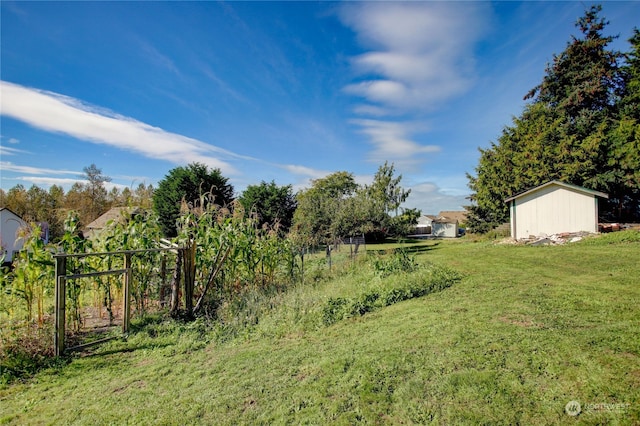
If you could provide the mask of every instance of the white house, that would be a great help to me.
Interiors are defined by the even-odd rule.
[[[436,219],[436,216],[428,215],[423,215],[418,218],[418,222],[415,227],[415,235],[422,235],[431,234],[433,220]]]
[[[598,232],[598,198],[608,198],[607,194],[582,187],[558,181],[551,181],[504,200],[510,205],[510,217],[511,235],[515,240],[543,234],[549,235],[568,232],[578,232],[583,231],[593,233]]]
[[[19,229],[27,226],[26,222],[19,216],[8,208],[0,208],[0,244],[2,252],[4,256],[4,262],[11,262],[15,254],[22,249],[23,241],[18,239],[18,235],[17,234]]]

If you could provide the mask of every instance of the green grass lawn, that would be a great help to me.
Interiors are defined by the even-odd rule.
[[[289,316],[277,307],[247,334],[222,343],[198,322],[155,332],[152,324],[131,335],[128,340],[108,343],[58,369],[42,372],[32,379],[0,388],[0,424],[351,424],[356,422],[387,424],[423,424],[432,421],[443,424],[640,424],[640,242],[606,243],[613,238],[603,237],[598,244],[590,241],[561,246],[537,247],[502,245],[464,240],[408,242],[399,246],[412,248],[417,260],[447,266],[460,272],[464,278],[447,289],[323,326],[302,321],[287,323]],[[332,281],[294,290],[284,302],[301,304],[297,312],[305,312],[310,296],[323,303],[330,297],[354,294],[354,287],[367,285],[372,278],[351,272]],[[565,413],[565,406],[571,401],[580,402],[582,410],[576,418]],[[394,248],[367,245],[368,252]]]

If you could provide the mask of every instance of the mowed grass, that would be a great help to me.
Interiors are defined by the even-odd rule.
[[[628,242],[609,244],[604,236],[601,243],[588,242],[546,247],[511,246],[461,240],[408,243],[404,247],[423,248],[415,251],[417,260],[452,267],[465,277],[450,288],[322,327],[292,327],[290,332],[254,332],[221,344],[199,323],[181,326],[166,335],[150,327],[133,334],[126,342],[118,341],[96,348],[91,355],[75,358],[67,367],[38,374],[33,380],[0,388],[0,424],[350,424],[356,423],[405,424],[640,424],[640,244],[635,237]],[[326,298],[353,292],[351,281],[343,277],[334,282],[315,284],[309,293]],[[578,401],[583,409],[576,418],[565,413],[565,406],[571,401]],[[267,320],[257,328],[277,327]],[[387,247],[367,246],[368,250],[383,250]]]

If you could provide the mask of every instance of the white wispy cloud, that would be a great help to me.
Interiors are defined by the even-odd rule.
[[[353,70],[363,78],[344,87],[344,92],[362,98],[364,103],[354,107],[354,113],[368,119],[355,119],[350,121],[360,127],[360,132],[367,135],[374,148],[368,159],[376,162],[391,160],[400,168],[411,169],[425,160],[424,154],[440,150],[437,146],[419,144],[414,138],[416,134],[426,132],[426,128],[417,128],[415,122],[424,121],[425,115],[452,98],[460,95],[470,88],[474,80],[474,46],[485,29],[490,6],[481,3],[429,2],[356,2],[343,4],[338,15],[344,24],[354,30],[361,45],[368,51],[352,58]],[[414,117],[410,120],[392,120],[392,116]]]
[[[285,170],[294,175],[294,181],[292,185],[292,189],[294,193],[304,190],[312,186],[312,181],[324,177],[332,173],[325,170],[314,169],[306,166],[289,164],[285,165],[275,165]]]
[[[437,106],[441,102],[466,91],[473,82],[473,46],[484,31],[488,6],[482,3],[430,2],[359,2],[346,4],[341,10],[340,16],[343,22],[355,31],[362,45],[370,51],[353,58],[353,64],[356,71],[368,76],[376,75],[363,81],[349,85],[344,89],[374,103],[401,109],[414,109],[427,110]]]
[[[40,186],[49,187],[53,185],[56,185],[67,188],[71,186],[76,183],[80,183],[83,184],[88,182],[82,179],[66,178],[45,177],[41,176],[21,176],[13,179],[15,180],[29,182],[35,185]],[[106,182],[105,185],[106,188]]]
[[[89,182],[83,179],[63,178],[46,177],[36,176],[20,176],[14,180],[29,182],[37,186],[49,187],[55,185],[68,188],[77,183],[84,184],[88,184]],[[128,187],[126,185],[110,182],[104,182],[104,186],[107,191],[109,191],[114,188],[121,190]]]
[[[158,68],[165,69],[176,75],[180,76],[181,74],[178,68],[172,59],[161,52],[155,47],[150,43],[138,37],[134,37],[134,39],[137,43],[139,47],[140,51],[152,64]]]
[[[49,174],[58,175],[84,175],[84,173],[76,171],[60,170],[45,168],[40,168],[29,166],[23,166],[14,164],[10,162],[0,161],[0,168],[5,171],[9,171],[14,172],[41,175]]]
[[[363,104],[361,105],[357,105],[353,108],[353,112],[359,115],[372,116],[378,117],[392,115],[392,111],[378,106],[367,104]]]
[[[216,85],[221,92],[228,95],[237,101],[247,104],[251,103],[249,99],[239,93],[238,91],[234,90],[232,86],[219,77],[209,65],[200,61],[196,62],[198,68],[204,75]]]
[[[8,147],[1,145],[0,146],[0,155],[5,156],[12,155],[16,155],[21,153],[25,153],[26,151],[20,149]]]
[[[465,194],[462,194],[457,191],[452,192],[445,188],[440,187],[437,183],[429,181],[423,181],[407,187],[411,189],[411,193],[404,207],[409,208],[417,208],[421,210],[422,214],[436,214],[442,210],[463,210],[465,205],[469,204]]]
[[[312,168],[300,165],[282,165],[281,167],[293,174],[298,176],[307,178],[312,179],[316,179],[321,178],[331,173],[325,170],[314,169]]]
[[[220,168],[223,173],[233,175],[239,173],[230,163],[222,159],[251,159],[189,137],[169,132],[162,129],[110,111],[86,104],[79,100],[51,92],[26,87],[0,80],[0,93],[2,97],[2,114],[26,123],[36,128],[51,132],[62,133],[84,141],[112,146],[127,151],[135,152],[149,158],[165,160],[177,164],[200,162],[215,168]]]
[[[422,155],[439,151],[440,147],[433,145],[421,145],[411,140],[410,135],[416,132],[425,130],[423,126],[413,123],[388,121],[368,119],[354,119],[350,122],[360,127],[360,132],[365,134],[370,137],[371,142],[374,146],[374,150],[369,155],[370,160],[376,162],[382,162],[386,160],[390,160],[400,167],[407,167],[421,160],[419,157]]]
[[[104,186],[107,191],[113,190],[111,189],[116,188],[120,191],[121,191],[126,188],[132,189],[128,185],[111,182],[106,182],[105,181]],[[87,181],[84,182],[87,183]]]

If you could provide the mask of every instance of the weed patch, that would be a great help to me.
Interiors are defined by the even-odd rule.
[[[365,315],[366,313],[407,300],[423,296],[446,289],[462,278],[461,274],[449,268],[430,264],[422,265],[412,262],[406,262],[402,254],[403,258],[400,262],[392,261],[380,270],[378,260],[373,264],[377,272],[382,271],[385,278],[390,276],[388,265],[407,269],[412,272],[396,273],[392,279],[383,279],[375,286],[351,298],[338,297],[329,299],[322,310],[322,321],[324,325],[330,325],[345,318]]]
[[[602,246],[614,244],[639,243],[640,241],[640,230],[626,230],[622,231],[602,234],[589,238],[586,238],[575,244],[597,246]]]
[[[21,324],[12,327],[9,321],[0,333],[0,383],[7,384],[28,378],[42,369],[63,366],[66,362],[62,359],[53,357],[53,350],[51,346],[53,327],[49,322],[39,326],[35,324],[27,327]]]

